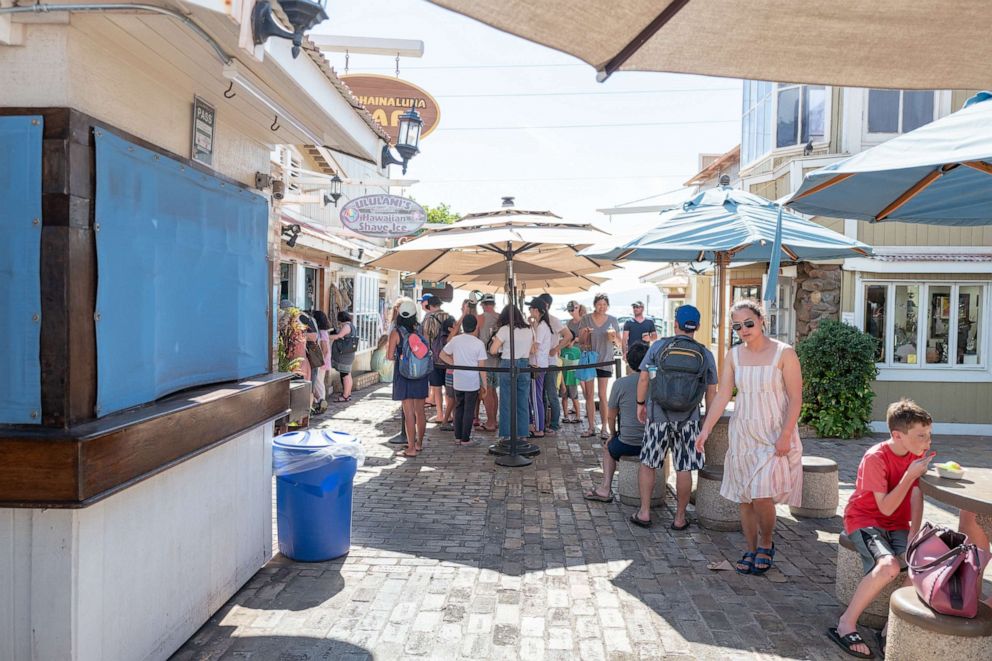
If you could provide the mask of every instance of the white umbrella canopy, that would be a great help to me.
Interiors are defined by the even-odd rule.
[[[784,2],[780,0],[625,0],[621,3],[598,0],[505,0],[501,2],[480,2],[476,0],[431,0],[434,4],[456,11],[497,29],[570,54],[595,67],[601,80],[619,70],[672,72],[768,81],[829,84],[841,86],[916,89],[984,89],[988,84],[988,63],[992,58],[992,40],[988,40],[988,0],[832,0],[828,2]]]
[[[570,294],[589,290],[606,282],[607,278],[596,276],[581,276],[554,278],[524,277],[516,278],[517,291],[556,294]],[[455,289],[476,290],[486,293],[497,293],[506,291],[505,281],[496,279],[487,281],[481,280],[464,280],[457,277],[448,281]]]

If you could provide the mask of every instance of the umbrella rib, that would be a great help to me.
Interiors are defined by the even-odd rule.
[[[884,220],[897,210],[906,204],[929,186],[942,175],[948,171],[957,167],[959,164],[947,164],[929,173],[892,202],[876,215],[876,222]]]
[[[815,186],[791,199],[789,202],[793,202],[802,198],[821,191],[854,176],[854,173],[846,173],[835,176],[829,180]]]
[[[601,71],[602,83],[623,65],[626,61],[640,50],[646,42],[650,39],[688,4],[689,0],[672,0],[651,22],[612,58],[606,63]]]
[[[970,161],[961,163],[961,165],[992,175],[992,165],[983,161]]]
[[[786,253],[792,261],[796,262],[800,261],[798,254],[783,244],[781,247],[782,251]]]

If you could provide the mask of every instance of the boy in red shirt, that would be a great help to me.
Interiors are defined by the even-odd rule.
[[[860,658],[873,658],[872,653],[857,631],[857,620],[865,609],[889,583],[898,578],[905,565],[905,554],[908,542],[918,531],[922,518],[923,498],[918,486],[919,478],[926,472],[935,452],[930,453],[932,417],[912,400],[903,399],[888,406],[886,417],[891,438],[868,449],[859,465],[854,493],[849,500],[844,515],[845,531],[863,559],[865,574],[835,628],[828,629],[828,635],[850,655]],[[878,638],[884,656],[884,630]]]

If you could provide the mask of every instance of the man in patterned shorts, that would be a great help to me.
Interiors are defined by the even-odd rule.
[[[671,451],[673,466],[676,472],[677,511],[671,526],[672,530],[684,530],[690,525],[685,516],[691,490],[691,471],[703,469],[704,456],[695,450],[695,440],[700,428],[700,408],[698,404],[687,411],[667,410],[651,397],[651,379],[668,379],[663,368],[658,369],[667,346],[680,337],[692,340],[700,322],[700,312],[692,305],[682,305],[676,311],[676,323],[675,336],[660,339],[651,346],[641,365],[637,393],[637,412],[639,420],[645,423],[645,435],[640,456],[641,464],[638,477],[641,504],[639,509],[631,518],[632,522],[643,527],[651,526],[650,502],[655,480],[655,471],[662,467],[667,452]],[[704,396],[707,408],[716,395],[718,375],[713,354],[699,343],[693,347],[700,355],[700,375],[704,381],[699,388],[705,388]]]

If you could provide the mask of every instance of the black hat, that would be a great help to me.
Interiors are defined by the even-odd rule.
[[[536,297],[529,300],[526,304],[528,308],[533,308],[541,310],[542,312],[546,312],[548,308],[547,303],[540,297]]]

